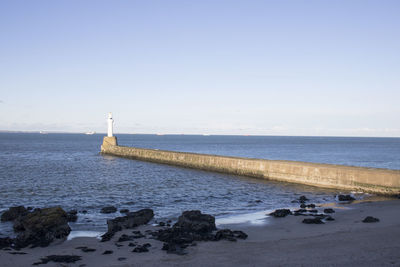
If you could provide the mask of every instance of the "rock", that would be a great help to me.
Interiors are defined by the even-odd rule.
[[[9,254],[16,255],[24,255],[28,253],[24,252],[8,252]]]
[[[300,201],[304,202],[310,200],[305,196],[304,195],[299,197],[299,201]]]
[[[103,252],[102,255],[114,254],[113,253],[113,251],[111,250],[107,250]]]
[[[187,254],[183,251],[188,245],[194,241],[200,241],[215,240],[215,235],[212,234],[212,231],[216,230],[215,219],[212,215],[204,214],[197,210],[192,211],[184,211],[180,217],[178,218],[178,222],[174,224],[172,228],[162,229],[151,233],[157,240],[165,242],[163,249],[170,253],[174,253],[180,255]]]
[[[356,199],[350,195],[339,195],[338,198],[339,201],[352,201]]]
[[[129,211],[129,209],[121,209],[120,212],[121,214],[126,213],[130,212]]]
[[[136,212],[130,212],[126,214],[128,215],[121,217],[117,217],[113,219],[109,220],[107,220],[108,230],[102,237],[102,242],[108,241],[109,240],[113,237],[115,233],[123,229],[130,229],[136,227],[140,225],[146,224],[154,217],[154,213],[153,210],[149,209],[143,209]]]
[[[28,212],[28,210],[23,206],[14,206],[16,207],[11,207],[1,215],[1,221],[3,222],[8,221],[12,221],[18,218],[27,214]]]
[[[119,256],[118,261],[123,261],[127,259],[124,257],[120,257]]]
[[[160,222],[158,225],[158,226],[163,227],[166,225],[164,222]]]
[[[335,219],[333,217],[329,216],[327,218],[326,216],[326,221],[334,221]]]
[[[314,208],[317,206],[314,204],[310,204],[305,206],[308,208]]]
[[[144,235],[139,231],[132,231],[133,235],[134,233],[133,238],[142,238],[146,236]]]
[[[172,254],[183,255],[187,254],[187,253],[182,246],[172,243],[164,243],[162,249],[167,251],[167,253]]]
[[[82,250],[80,251],[87,253],[88,252],[92,252],[96,251],[96,249],[85,247],[79,247],[77,248]]]
[[[308,212],[313,213],[318,213],[318,210],[314,210],[316,209],[312,210],[308,210]]]
[[[68,222],[76,222],[78,217],[77,214],[77,210],[71,210],[67,212],[67,218]]]
[[[329,208],[325,209],[324,208],[324,213],[335,213],[335,211],[333,209]]]
[[[107,214],[111,213],[115,213],[117,210],[117,208],[113,206],[106,206],[108,207],[103,207],[100,212],[101,213]]]
[[[268,215],[270,215],[276,217],[285,217],[290,214],[292,214],[290,210],[288,209],[278,209],[273,212]]]
[[[125,234],[121,235],[117,242],[133,241],[134,240],[134,236],[129,236]]]
[[[6,238],[0,238],[0,249],[7,248],[7,247],[11,247],[13,243],[13,239],[9,237],[4,237]]]
[[[24,216],[17,219],[15,223],[21,228],[25,229],[18,234],[15,240],[17,247],[25,247],[32,244],[32,247],[41,246],[43,247],[48,245],[55,239],[63,239],[67,237],[71,230],[68,225],[67,214],[62,208],[58,207],[51,207],[53,208],[36,209],[32,212]]]
[[[304,219],[302,222],[302,223],[309,224],[324,224],[320,218],[306,218],[308,219]]]
[[[192,232],[200,234],[204,233],[208,233],[214,230],[216,230],[215,219],[213,216],[207,214],[203,214],[198,210],[194,210],[190,211],[184,211],[180,217],[179,216],[178,221],[179,222],[175,223],[174,228],[180,227],[179,228],[183,229],[183,231]]]
[[[229,241],[236,241],[237,238],[244,239],[246,239],[248,236],[244,232],[240,231],[232,231],[229,229],[221,229],[223,230],[218,230],[216,234],[215,235],[215,240],[217,241],[223,239],[225,239]]]
[[[139,245],[135,247],[132,251],[132,252],[143,253],[141,252],[146,252],[150,251],[148,249],[149,246],[146,246],[151,244],[145,244],[143,245]]]
[[[40,262],[33,263],[33,265],[46,264],[51,261],[59,263],[73,263],[77,261],[81,260],[81,256],[71,255],[52,255],[48,256],[43,258],[42,257]]]
[[[306,204],[302,203],[300,206],[301,209],[304,209],[308,206]]]
[[[131,242],[127,245],[130,247],[135,247],[137,244]]]
[[[366,223],[373,223],[381,221],[377,218],[375,218],[371,216],[368,216],[361,222]]]
[[[214,235],[212,231],[216,230],[215,223],[215,219],[212,215],[202,214],[199,210],[194,211],[186,211],[178,218],[178,222],[170,228],[162,229],[149,233],[157,239],[157,240],[165,242],[162,249],[167,251],[167,253],[172,253],[180,255],[186,254],[185,249],[187,247],[194,241],[216,241],[224,239],[226,240],[235,241],[238,239],[246,239],[248,235],[241,231],[233,231],[226,229],[218,230]]]

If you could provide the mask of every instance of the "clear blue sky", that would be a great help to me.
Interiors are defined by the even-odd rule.
[[[400,135],[400,1],[349,1],[218,1],[98,1],[38,1],[1,0],[0,6],[0,130],[94,131],[106,132],[106,112],[113,111],[116,133],[188,133],[282,135],[396,136]]]

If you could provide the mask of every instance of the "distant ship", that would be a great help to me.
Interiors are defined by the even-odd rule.
[[[84,134],[88,135],[92,135],[96,133],[97,132],[91,131],[87,132]]]
[[[41,134],[48,134],[48,132],[42,131],[38,132]]]

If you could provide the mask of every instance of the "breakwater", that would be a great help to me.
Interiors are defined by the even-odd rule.
[[[392,195],[400,193],[400,170],[394,170],[358,167],[291,161],[258,159],[222,156],[203,154],[169,151],[118,146],[116,137],[104,137],[103,143],[101,147],[101,153],[140,160],[174,165],[191,168],[260,178],[278,181],[303,184],[321,187],[360,191],[382,194]]]

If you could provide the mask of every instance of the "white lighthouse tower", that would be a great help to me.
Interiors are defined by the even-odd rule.
[[[103,139],[103,143],[101,146],[101,152],[105,153],[111,149],[116,146],[118,146],[117,142],[117,138],[114,136],[113,135],[113,125],[114,121],[112,117],[112,113],[110,111],[108,114],[107,122],[108,126],[107,137],[106,135]]]
[[[112,117],[112,113],[110,111],[108,114],[108,121],[107,119],[108,125],[108,132],[107,136],[109,137],[113,137],[113,123],[114,121]]]

